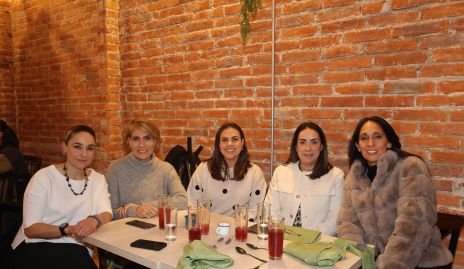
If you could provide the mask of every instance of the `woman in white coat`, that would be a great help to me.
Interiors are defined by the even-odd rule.
[[[317,124],[310,122],[303,122],[294,132],[288,159],[284,164],[277,167],[273,175],[266,201],[271,203],[271,214],[285,216],[285,224],[319,231],[325,235],[335,235],[337,215],[339,210],[342,196],[344,175],[342,170],[333,166],[328,160],[328,150],[326,137],[323,131]]]

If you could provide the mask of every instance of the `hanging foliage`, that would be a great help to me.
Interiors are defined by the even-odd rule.
[[[240,23],[241,36],[242,36],[243,43],[246,43],[248,35],[250,31],[251,27],[249,20],[250,15],[251,16],[255,16],[256,12],[257,12],[258,8],[261,8],[261,0],[241,0],[242,4],[241,11],[242,19]]]

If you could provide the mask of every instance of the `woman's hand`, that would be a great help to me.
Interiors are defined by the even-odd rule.
[[[157,208],[155,208],[152,204],[148,203],[143,203],[139,206],[138,206],[135,212],[137,217],[146,218],[151,218],[157,216],[158,212]]]
[[[118,208],[115,212],[118,218],[126,218],[128,215],[128,209],[131,207],[137,207],[138,205],[134,203],[128,203]]]
[[[98,222],[96,219],[92,218],[87,218],[80,221],[75,225],[68,226],[70,231],[71,230],[74,237],[79,238],[83,238],[89,235],[94,232],[97,228]]]

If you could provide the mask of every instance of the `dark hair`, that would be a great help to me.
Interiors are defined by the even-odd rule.
[[[312,172],[309,176],[310,179],[316,179],[321,177],[329,172],[334,166],[329,162],[328,157],[328,151],[327,140],[325,135],[322,129],[316,124],[312,122],[304,122],[298,126],[294,132],[290,148],[290,153],[285,165],[298,162],[300,158],[296,149],[299,135],[303,130],[307,129],[311,129],[317,132],[321,140],[322,148]]]
[[[243,179],[247,173],[248,169],[251,165],[245,139],[244,134],[241,128],[235,123],[231,122],[227,122],[222,125],[218,130],[215,137],[215,145],[214,149],[213,154],[207,161],[208,167],[212,177],[217,180],[225,181],[226,179],[239,181]],[[220,140],[222,132],[227,128],[231,128],[235,129],[240,133],[240,137],[243,141],[243,148],[239,155],[234,167],[234,176],[232,179],[229,174],[229,167],[220,150]]]
[[[398,136],[391,125],[384,119],[380,117],[376,116],[371,116],[363,118],[359,121],[352,136],[351,140],[348,146],[348,150],[349,166],[351,167],[355,160],[357,159],[361,161],[364,167],[368,167],[368,163],[356,146],[359,140],[360,131],[364,124],[370,121],[377,123],[382,129],[386,136],[388,141],[392,145],[388,149],[396,152],[400,158],[404,158],[410,156],[414,156],[422,159],[422,158],[414,154],[405,151],[401,149],[401,144]]]
[[[77,125],[73,127],[67,132],[64,142],[65,142],[66,146],[71,138],[78,133],[83,132],[90,133],[88,134],[92,135],[95,140],[96,140],[96,136],[94,130],[90,127],[86,125]]]
[[[1,138],[0,139],[0,149],[5,147],[9,145],[16,148],[19,148],[19,141],[16,134],[14,130],[10,128],[4,120],[0,120],[0,130],[3,134]]]

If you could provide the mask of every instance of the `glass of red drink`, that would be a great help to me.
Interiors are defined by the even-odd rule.
[[[202,199],[197,201],[197,206],[201,211],[201,217],[200,221],[201,233],[203,235],[207,235],[209,234],[210,220],[210,213],[212,201],[208,199]]]
[[[269,258],[273,260],[280,260],[282,257],[283,250],[284,228],[284,217],[280,216],[271,216],[269,223],[268,240]]]
[[[195,205],[192,205],[188,207],[188,221],[189,239],[190,243],[194,240],[201,240],[201,221],[200,223],[201,215],[201,208],[199,208]]]
[[[248,205],[246,204],[242,204],[240,205],[235,205],[235,238],[237,241],[244,242],[247,240],[248,230]]]
[[[168,210],[164,210],[166,207],[167,209],[171,208],[172,204],[172,197],[170,196],[160,196],[158,200],[158,211],[159,223],[159,227],[160,229],[164,229],[165,227],[165,217],[169,218],[171,216],[165,216],[165,213],[170,215],[170,211]]]

